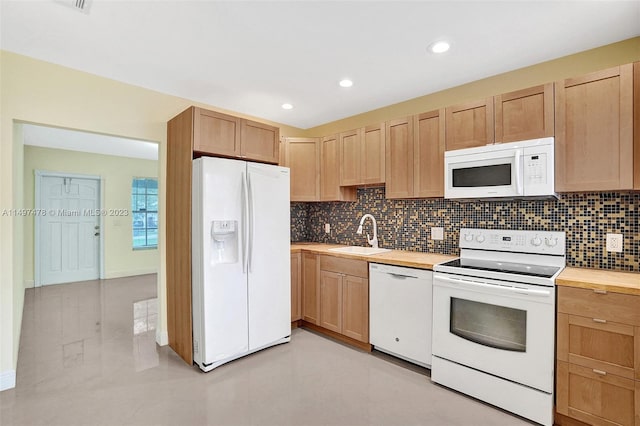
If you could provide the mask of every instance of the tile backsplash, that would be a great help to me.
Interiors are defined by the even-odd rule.
[[[567,239],[567,266],[608,269],[640,272],[640,193],[595,193],[561,194],[558,200],[483,201],[463,202],[440,199],[385,200],[384,187],[358,189],[357,202],[291,203],[291,241],[308,241],[360,245],[367,245],[366,233],[372,233],[371,220],[365,222],[363,235],[356,234],[360,218],[366,213],[372,213],[377,221],[380,247],[404,250],[458,255],[459,228],[474,228],[565,231]],[[606,252],[605,241],[607,233],[622,233],[624,240],[622,253]],[[430,227],[444,227],[444,240],[430,240]],[[329,223],[331,228],[329,235],[324,232],[324,223]]]

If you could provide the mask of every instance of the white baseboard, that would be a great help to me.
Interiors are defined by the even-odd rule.
[[[168,345],[168,332],[166,331],[161,331],[160,329],[156,329],[156,343],[160,346],[164,346]]]
[[[34,288],[35,286],[34,280],[25,280],[24,283],[24,288]]]
[[[15,388],[16,384],[16,374],[15,370],[8,370],[0,373],[0,391],[2,391],[10,389]]]
[[[116,271],[109,271],[105,273],[105,279],[121,278],[126,277],[142,275],[153,274],[157,274],[157,268],[149,268],[132,270]]]

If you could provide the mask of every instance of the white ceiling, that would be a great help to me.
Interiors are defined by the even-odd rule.
[[[507,71],[640,35],[640,1],[367,1],[176,1],[93,0],[88,15],[50,0],[0,0],[1,45],[3,49],[143,87],[302,128],[307,128]],[[451,40],[453,49],[439,57],[426,52],[427,45],[440,37]],[[338,80],[347,77],[355,82],[350,89],[339,88]],[[294,104],[294,109],[286,111],[280,107],[285,101]]]
[[[86,132],[28,124],[23,124],[22,129],[24,145],[84,152],[107,155],[154,160],[158,160],[158,143]]]

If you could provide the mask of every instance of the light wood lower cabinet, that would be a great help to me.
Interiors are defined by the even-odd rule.
[[[302,257],[302,319],[312,324],[319,325],[320,303],[320,268],[319,255],[311,253],[303,252]]]
[[[302,300],[301,296],[302,290],[302,268],[301,253],[291,253],[291,321],[293,322],[302,319]]]
[[[347,259],[322,255],[320,259],[320,300],[320,326],[327,329],[363,343],[368,343],[369,337],[369,304],[368,281],[368,265],[366,261]]]
[[[614,293],[599,290],[558,287],[556,404],[557,410],[562,415],[594,425],[621,425],[640,426],[640,296]]]
[[[321,271],[320,286],[320,323],[319,325],[327,329],[338,333],[342,333],[342,298],[343,294],[342,289],[342,282],[343,274],[326,271]]]

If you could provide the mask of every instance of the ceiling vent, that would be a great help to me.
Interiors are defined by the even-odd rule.
[[[54,0],[56,3],[61,4],[81,12],[87,14],[88,14],[90,9],[92,0]]]

